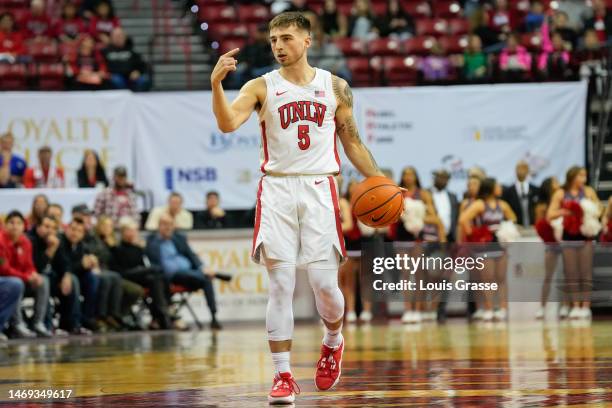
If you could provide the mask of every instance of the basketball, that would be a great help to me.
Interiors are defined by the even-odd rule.
[[[391,180],[385,177],[379,176],[376,176],[367,178],[356,186],[352,194],[352,205],[353,211],[358,220],[367,225],[373,227],[384,227],[394,223],[399,219],[403,209],[403,197],[402,192],[398,186]]]

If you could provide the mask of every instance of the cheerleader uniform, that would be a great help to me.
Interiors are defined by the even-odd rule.
[[[416,235],[413,234],[405,229],[404,225],[401,219],[394,226],[394,230],[392,234],[395,239],[395,246],[402,248],[411,248],[415,246],[419,242],[423,241],[423,230]],[[412,194],[410,193],[404,192],[404,198],[411,198],[414,200],[422,200],[421,195],[421,189],[416,189]]]
[[[505,220],[505,217],[499,201],[497,199],[495,208],[491,208],[485,201],[485,210],[476,220],[476,226],[487,226],[493,236],[492,240],[488,243],[484,244],[485,245],[482,249],[478,249],[476,252],[480,254],[486,253],[488,257],[493,258],[501,257],[505,252],[499,243],[495,234],[499,227],[501,222]]]
[[[563,229],[562,239],[564,246],[580,246],[583,241],[591,240],[591,238],[586,238],[582,233],[573,234]],[[564,195],[562,205],[571,202],[575,202],[579,203],[583,199],[585,198],[585,193],[583,188],[581,188],[576,196],[571,194],[569,191],[564,191]]]
[[[344,232],[345,246],[348,257],[359,257],[361,254],[361,243],[362,238],[361,233],[358,226],[358,221],[355,215],[353,213],[352,217],[353,221],[353,227],[351,230]]]

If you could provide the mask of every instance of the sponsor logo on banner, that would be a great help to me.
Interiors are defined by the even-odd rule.
[[[447,170],[450,174],[452,179],[466,179],[468,172],[464,165],[463,159],[453,154],[447,154],[442,157],[441,162],[441,167]]]
[[[530,140],[529,130],[527,125],[517,125],[515,126],[474,126],[466,128],[464,138],[471,141],[482,142],[505,142],[526,140]]]
[[[366,139],[368,143],[385,144],[391,144],[395,142],[395,138],[401,131],[401,136],[413,129],[413,123],[409,121],[398,119],[395,111],[391,110],[378,110],[370,108],[365,111],[365,123]]]
[[[216,167],[187,167],[183,168],[167,167],[164,170],[164,177],[166,189],[171,191],[177,189],[177,187],[186,188],[198,188],[203,184],[217,181],[218,176]]]
[[[204,149],[210,153],[223,153],[235,149],[245,150],[256,149],[260,148],[260,134],[231,133],[212,132],[208,137],[204,139]]]

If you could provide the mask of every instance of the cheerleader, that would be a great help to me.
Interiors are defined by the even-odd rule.
[[[497,197],[498,186],[494,178],[486,178],[481,183],[477,200],[472,203],[460,216],[459,222],[468,242],[477,242],[486,243],[486,248],[479,255],[486,253],[487,257],[484,262],[484,267],[480,273],[480,281],[486,283],[496,282],[498,286],[498,309],[493,312],[494,300],[494,294],[490,291],[483,291],[482,296],[484,311],[481,319],[485,321],[498,320],[505,320],[507,315],[507,292],[506,283],[507,255],[499,244],[493,244],[499,241],[495,235],[503,221],[516,222],[516,216],[508,204]],[[480,230],[484,227],[485,236],[475,238],[476,227]]]
[[[400,254],[407,254],[412,257],[420,257],[423,253],[422,243],[426,225],[433,226],[438,232],[439,242],[446,242],[446,234],[442,223],[436,213],[431,194],[426,190],[421,188],[421,184],[416,169],[410,166],[403,169],[401,178],[398,184],[405,189],[403,198],[408,201],[406,210],[402,218],[395,226],[395,231],[393,235],[397,241],[396,245]],[[405,306],[405,311],[402,317],[402,323],[419,323],[422,319],[421,311],[426,311],[423,304],[423,293],[417,290],[412,297],[409,293]],[[410,273],[414,275],[416,281],[424,281],[425,272],[421,269],[416,271],[405,271],[409,274],[404,278],[410,281]],[[411,219],[411,212],[420,212],[424,212],[422,219]],[[432,313],[428,313],[425,317],[430,318]],[[420,210],[420,206],[424,211]]]
[[[586,171],[583,167],[574,166],[567,171],[565,185],[554,193],[547,211],[547,221],[552,222],[558,218],[563,217],[562,250],[567,292],[571,307],[568,317],[572,319],[591,319],[590,300],[592,284],[593,239],[599,232],[600,203],[596,193],[590,186],[586,185],[587,177]]]
[[[600,237],[600,241],[608,245],[612,240],[612,195],[608,200],[606,208],[602,217],[602,223],[603,227],[601,236]]]
[[[553,227],[548,221],[546,217],[546,213],[555,192],[561,187],[556,177],[549,177],[542,182],[540,189],[540,195],[539,200],[534,209],[535,217],[535,229],[545,245],[545,263],[544,261],[545,274],[541,294],[541,305],[536,314],[536,319],[543,319],[550,291],[551,281],[557,266],[561,250],[555,235]],[[561,308],[559,314],[561,318],[566,318],[569,310],[565,303]]]
[[[357,180],[351,180],[348,185],[346,193],[339,201],[341,221],[341,225],[345,241],[345,246],[347,253],[347,261],[339,268],[339,280],[340,288],[344,296],[347,310],[346,309],[345,318],[347,323],[355,323],[357,320],[356,309],[357,277],[359,276],[361,259],[362,241],[363,239],[359,223],[350,206],[351,194],[357,184]],[[371,301],[362,296],[362,304],[363,308],[359,318],[362,322],[367,323],[372,320],[371,305]],[[365,290],[364,285],[360,285],[363,292]]]

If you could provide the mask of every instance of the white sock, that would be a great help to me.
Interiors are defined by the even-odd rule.
[[[341,333],[342,327],[341,325],[340,327],[334,330],[331,330],[326,327],[325,330],[325,334],[323,339],[323,343],[327,346],[331,348],[335,348],[341,344],[343,338]]]
[[[272,358],[275,368],[275,374],[283,373],[287,372],[291,372],[290,367],[290,352],[289,351],[285,352],[272,353]]]

